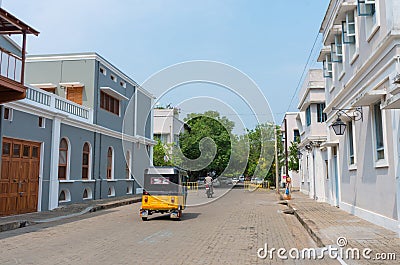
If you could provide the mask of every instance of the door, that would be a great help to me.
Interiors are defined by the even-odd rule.
[[[335,206],[339,206],[339,188],[338,171],[338,166],[337,159],[338,161],[337,154],[337,147],[333,147],[332,149],[333,161],[333,166],[334,182],[335,188],[334,186],[335,192]]]
[[[67,99],[76,103],[80,105],[82,105],[83,87],[67,87]]]
[[[37,211],[39,180],[40,150],[40,143],[26,141],[8,138],[3,138],[2,156],[2,160],[0,182],[0,216],[18,214]]]

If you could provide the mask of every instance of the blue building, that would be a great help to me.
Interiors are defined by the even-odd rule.
[[[24,168],[18,173],[19,179],[23,174],[30,177],[23,177],[34,192],[23,202],[32,206],[28,211],[38,211],[54,209],[60,205],[134,194],[139,187],[134,178],[142,178],[144,169],[150,165],[152,160],[152,147],[155,143],[152,139],[153,114],[152,110],[153,96],[134,81],[98,54],[94,53],[43,55],[27,57],[25,83],[28,84],[25,99],[4,104],[2,108],[2,118],[1,135],[3,140],[2,175],[7,175],[11,183],[16,178],[15,167]],[[0,215],[15,214],[24,212],[17,206],[15,211],[6,210],[9,205],[0,210]]]

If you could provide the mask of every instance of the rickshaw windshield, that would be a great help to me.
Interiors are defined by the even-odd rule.
[[[144,189],[148,192],[154,194],[175,194],[179,192],[179,175],[171,175],[173,174],[163,175],[156,174],[154,175],[145,175],[144,184]]]

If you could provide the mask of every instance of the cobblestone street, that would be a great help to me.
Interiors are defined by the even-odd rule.
[[[142,222],[138,213],[140,203],[89,214],[61,221],[0,233],[0,264],[166,264],[318,264],[340,264],[335,260],[295,260],[280,261],[275,255],[273,259],[259,259],[256,251],[267,243],[269,249],[283,247],[287,249],[317,247],[314,242],[294,216],[281,213],[288,207],[276,203],[276,195],[271,191],[244,192],[240,189],[234,189],[223,197],[209,204],[185,209],[182,221],[174,221],[164,216],[153,215],[149,222]],[[195,197],[201,196],[202,190],[198,194],[189,195]]]

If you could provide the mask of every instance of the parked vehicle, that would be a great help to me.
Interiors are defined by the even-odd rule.
[[[213,187],[220,187],[221,186],[221,182],[217,179],[219,178],[217,178],[213,180]]]
[[[174,167],[152,167],[145,169],[144,175],[144,186],[142,198],[142,206],[140,210],[140,215],[143,221],[147,221],[149,215],[156,213],[169,213],[171,218],[180,219],[182,215],[182,210],[185,210],[187,196],[187,192],[185,184],[187,177],[187,172]]]
[[[239,176],[239,182],[244,182],[245,181],[245,177],[243,176]]]

